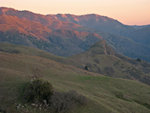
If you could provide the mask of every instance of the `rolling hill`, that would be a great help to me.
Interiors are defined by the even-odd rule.
[[[109,45],[107,45],[106,41],[100,41],[94,45],[88,50],[78,55],[73,55],[75,56],[70,57],[68,63],[76,66],[77,67],[84,69],[85,67],[89,68],[86,70],[93,72],[99,73],[104,75],[119,78],[123,78],[127,79],[138,80],[147,84],[150,84],[150,64],[144,61],[135,60],[124,56],[115,52]]]
[[[89,72],[93,72],[98,73],[103,75],[112,77],[117,78],[121,78],[133,80],[137,80],[146,84],[149,84],[150,86],[150,64],[144,61],[136,59],[132,59],[124,56],[115,52],[109,45],[107,45],[106,41],[102,40],[94,45],[88,50],[85,52],[67,58],[56,56],[51,54],[37,49],[33,49],[33,48],[28,49],[28,47],[20,46],[13,45],[5,43],[1,43],[0,47],[0,51],[5,52],[22,54],[41,57],[56,61],[66,65],[71,65],[84,70],[88,70]],[[87,67],[88,69],[84,68]]]
[[[7,111],[9,113],[11,112],[16,113],[20,113],[20,112],[24,113],[28,112],[33,113],[47,113],[45,110],[41,111],[32,107],[33,106],[27,106],[23,108],[16,109],[16,105],[20,104],[20,100],[18,98],[18,90],[23,84],[32,79],[35,75],[40,78],[44,80],[48,80],[54,87],[58,91],[62,91],[74,90],[83,95],[87,97],[91,101],[87,106],[71,111],[71,113],[128,113],[150,113],[150,104],[149,100],[150,96],[150,86],[134,80],[121,79],[103,76],[102,74],[95,73],[84,70],[76,67],[72,65],[64,64],[63,62],[68,59],[64,58],[58,57],[49,53],[37,49],[7,44],[0,44],[0,50],[1,48],[0,57],[0,78],[1,76],[0,83],[0,109]],[[109,55],[115,55],[114,51],[108,47],[103,50],[99,51],[100,54]],[[105,46],[101,44],[105,42],[101,42],[100,48]],[[97,48],[98,45],[96,45],[92,48]]]

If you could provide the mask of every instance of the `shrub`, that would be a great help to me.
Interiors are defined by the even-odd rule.
[[[87,65],[86,67],[85,65],[84,69],[87,70],[89,70]]]
[[[38,103],[36,102],[40,103],[43,103],[45,101],[48,103],[50,99],[53,94],[53,89],[52,85],[48,82],[47,82],[40,80],[35,80],[31,82],[27,84],[26,84],[23,90],[23,96],[24,100],[28,103]]]
[[[33,81],[26,84],[23,89],[23,96],[22,96],[25,103],[30,104],[34,107],[39,108],[44,108],[45,110],[49,110],[53,113],[66,113],[71,111],[69,110],[77,109],[75,108],[83,106],[87,104],[87,98],[81,95],[74,91],[64,92],[54,92],[53,89],[52,85],[49,83],[41,80],[37,80],[37,79]]]
[[[61,92],[55,92],[50,101],[50,106],[53,112],[58,113],[64,113],[68,112],[73,109],[74,109],[79,106],[82,106],[87,104],[87,100],[86,97],[83,96],[79,94],[74,91],[71,91],[67,92],[59,93]]]
[[[139,58],[137,58],[136,61],[140,62],[143,61]]]

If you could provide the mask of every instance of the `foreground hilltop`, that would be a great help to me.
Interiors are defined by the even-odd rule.
[[[90,72],[92,68],[88,71],[87,70],[78,68],[72,64],[63,64],[67,60],[66,58],[58,57],[49,53],[37,49],[20,46],[18,46],[7,44],[0,44],[0,50],[1,48],[0,57],[0,74],[1,78],[0,83],[0,108],[10,113],[13,111],[13,113],[26,112],[27,110],[31,113],[48,113],[46,112],[37,110],[31,106],[29,106],[26,108],[16,109],[16,105],[20,103],[18,96],[18,88],[28,81],[30,81],[35,75],[41,79],[46,80],[53,84],[54,88],[58,91],[64,92],[62,91],[74,90],[83,95],[87,97],[91,101],[88,105],[83,108],[76,109],[71,111],[73,113],[115,113],[145,113],[149,113],[150,109],[149,96],[150,86],[137,81],[131,80],[114,78],[105,76],[101,74]],[[109,47],[103,46],[104,42],[99,45],[95,45],[93,48],[100,46],[101,47],[107,47],[103,50],[103,49],[97,54],[106,55],[110,55],[114,56],[115,54]]]

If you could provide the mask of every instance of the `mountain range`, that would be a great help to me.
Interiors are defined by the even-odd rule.
[[[0,42],[9,42],[15,44],[21,44],[34,47],[39,48],[60,56],[69,56],[77,54],[85,51],[97,42],[101,40],[106,40],[108,44],[114,48],[117,52],[130,57],[135,58],[139,58],[150,62],[149,31],[150,26],[131,26],[125,25],[114,19],[104,16],[94,14],[82,15],[80,16],[68,14],[46,15],[37,14],[27,11],[20,11],[10,8],[0,7]]]

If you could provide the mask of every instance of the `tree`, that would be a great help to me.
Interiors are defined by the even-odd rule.
[[[23,92],[23,96],[25,101],[30,103],[31,102],[35,102],[44,103],[45,100],[47,103],[48,103],[50,99],[53,94],[53,89],[52,85],[48,82],[37,79],[35,80],[34,80],[31,82],[25,85]]]

